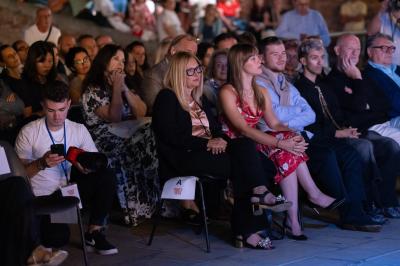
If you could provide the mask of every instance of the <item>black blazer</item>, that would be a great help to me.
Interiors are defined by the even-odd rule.
[[[186,153],[198,151],[206,151],[208,140],[203,138],[192,136],[192,126],[190,114],[182,108],[174,92],[169,89],[162,89],[157,96],[153,106],[152,126],[156,139],[157,151],[159,155],[160,165],[163,160],[168,161],[174,168],[179,169],[180,158],[186,154]],[[220,126],[213,116],[209,103],[206,97],[202,97],[202,108],[205,112],[209,122],[211,133],[213,137],[221,137],[225,138]]]

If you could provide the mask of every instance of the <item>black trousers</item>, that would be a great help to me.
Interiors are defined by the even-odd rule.
[[[252,189],[258,186],[266,186],[276,173],[276,169],[272,162],[265,156],[258,153],[255,142],[247,138],[239,138],[229,141],[229,153],[231,157],[231,176],[234,192],[234,204],[231,221],[232,232],[236,235],[247,235],[264,230],[268,227],[267,220],[265,215],[255,216],[253,215],[251,203]]]
[[[32,201],[34,197],[29,186],[22,177],[12,177],[0,182],[0,251],[1,265],[9,266],[26,265],[26,261],[33,249],[39,245],[39,233],[37,225],[35,221],[33,210]]]
[[[84,208],[90,210],[90,217],[89,224],[103,226],[106,222],[106,218],[111,210],[112,204],[116,191],[116,177],[114,173],[111,169],[106,169],[99,171],[90,173],[86,175],[79,172],[76,168],[72,168],[71,177],[71,181],[77,183],[81,198]]]
[[[309,168],[314,180],[320,189],[325,193],[336,198],[345,198],[346,202],[340,208],[340,217],[342,223],[359,224],[365,224],[370,222],[364,211],[364,202],[366,198],[364,187],[364,183],[361,158],[355,149],[348,145],[344,140],[333,138],[322,142],[318,142],[311,140],[307,153],[310,159],[308,163]]]
[[[400,206],[397,198],[395,189],[397,176],[400,174],[400,147],[397,142],[390,138],[382,136],[374,131],[368,131],[364,138],[368,140],[373,144],[373,148],[374,154],[378,168],[379,168],[382,180],[380,183],[376,184],[379,192],[381,206],[377,207],[387,207]]]
[[[170,161],[171,159],[159,155],[159,172],[162,182],[171,177],[182,176],[195,176],[201,178],[207,175],[215,176],[225,180],[220,182],[202,182],[203,187],[204,198],[208,216],[213,218],[218,216],[220,209],[221,197],[220,197],[222,189],[226,186],[226,179],[228,179],[230,175],[230,159],[228,153],[217,154],[215,155],[208,151],[204,150],[200,151],[182,151],[182,154],[175,153],[178,157],[176,160]]]
[[[116,178],[114,173],[109,169],[104,170],[87,174],[88,175],[83,174],[73,167],[71,171],[71,181],[77,183],[82,203],[84,208],[90,211],[89,225],[97,225],[101,226],[105,225],[108,214],[111,209],[116,190]],[[43,245],[50,247],[59,247],[65,245],[69,238],[69,230],[67,225],[63,224],[51,224],[49,216],[42,216],[40,219],[40,226],[41,238]],[[50,199],[54,197],[61,197],[61,192],[58,190],[52,194],[47,196],[40,196]]]

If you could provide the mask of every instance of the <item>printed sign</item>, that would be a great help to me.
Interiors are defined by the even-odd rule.
[[[196,183],[197,177],[191,176],[187,176],[189,177],[178,177],[170,179],[164,185],[161,197],[163,199],[167,199],[188,200],[194,200],[195,198],[195,193]]]

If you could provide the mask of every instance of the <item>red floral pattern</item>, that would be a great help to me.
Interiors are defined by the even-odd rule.
[[[278,148],[274,148],[266,145],[261,144],[257,144],[257,150],[267,155],[273,162],[277,169],[277,173],[274,179],[277,184],[284,178],[294,172],[297,168],[299,164],[308,160],[308,156],[304,153],[298,156],[287,151]],[[244,100],[241,105],[239,98],[237,98],[236,104],[239,111],[249,126],[256,129],[256,126],[263,114],[262,110],[257,109],[255,113],[252,111],[250,107]],[[240,133],[236,131],[236,130],[233,126],[225,117],[221,117],[222,127],[225,134],[231,138],[241,137]],[[278,132],[269,132],[267,133],[275,137],[280,140],[288,139],[297,135],[293,132],[289,131],[280,131]]]

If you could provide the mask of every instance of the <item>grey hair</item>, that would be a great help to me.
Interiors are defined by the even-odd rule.
[[[382,38],[390,41],[393,42],[393,38],[390,36],[386,34],[380,33],[376,33],[376,34],[369,36],[366,43],[366,47],[368,48],[372,46],[376,39]]]
[[[307,56],[310,52],[312,50],[324,50],[323,42],[321,40],[317,39],[307,39],[302,42],[298,48],[298,58],[302,58]]]

